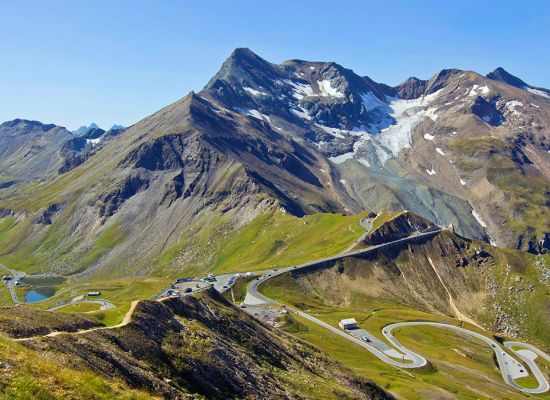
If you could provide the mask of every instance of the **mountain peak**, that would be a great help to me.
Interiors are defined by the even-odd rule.
[[[215,86],[218,81],[240,85],[245,84],[255,86],[255,81],[260,81],[264,78],[278,76],[279,72],[276,66],[263,59],[247,48],[236,48],[222,65],[220,69],[208,83],[204,88],[207,89]]]
[[[71,132],[74,133],[72,134],[79,135],[84,134],[91,130],[100,129],[101,129],[96,123],[92,122],[89,126],[82,126],[79,128]]]
[[[487,78],[503,82],[519,88],[523,88],[529,85],[519,78],[511,74],[501,67],[499,67],[490,73],[486,75]]]
[[[57,125],[53,124],[45,124],[39,121],[23,119],[18,118],[13,120],[4,122],[0,126],[1,127],[11,128],[19,126],[26,126],[42,130],[44,132],[54,128]]]
[[[248,58],[257,59],[261,59],[258,55],[248,48],[244,47],[245,48],[238,48],[234,49],[229,58],[230,59],[239,59]]]

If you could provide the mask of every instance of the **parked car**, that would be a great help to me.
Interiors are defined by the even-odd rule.
[[[368,336],[363,336],[362,339],[363,340],[366,342],[371,342],[370,338],[366,337]]]
[[[184,292],[185,293],[191,293],[192,292],[192,288],[189,288],[189,287],[185,289]]]

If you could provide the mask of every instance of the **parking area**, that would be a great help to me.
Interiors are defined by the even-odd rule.
[[[173,296],[177,296],[182,295],[207,288],[210,284],[206,282],[199,280],[188,280],[181,280],[174,283],[169,286],[159,297]]]

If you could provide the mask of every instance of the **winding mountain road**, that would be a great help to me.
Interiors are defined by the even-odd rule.
[[[503,380],[512,387],[523,392],[532,394],[543,393],[550,389],[550,385],[542,372],[534,360],[538,357],[550,362],[550,357],[545,353],[532,345],[509,341],[503,343],[504,346],[525,362],[537,380],[538,384],[537,388],[526,388],[516,383],[515,379],[528,376],[527,369],[501,348],[499,344],[485,336],[467,329],[444,323],[416,321],[410,322],[401,322],[388,325],[382,329],[382,334],[393,347],[383,352],[372,344],[341,330],[297,309],[284,305],[288,310],[364,348],[383,361],[395,367],[406,369],[419,368],[427,364],[427,360],[422,356],[410,350],[401,344],[392,334],[392,329],[411,326],[428,326],[451,330],[462,335],[471,336],[489,345],[494,352]],[[267,281],[282,274],[310,267],[324,262],[337,260],[346,257],[367,254],[383,248],[406,242],[423,237],[429,237],[441,232],[441,228],[429,232],[417,233],[405,238],[379,245],[372,246],[368,248],[349,252],[349,248],[335,256],[321,259],[301,265],[278,270],[264,271],[264,275],[259,277],[249,284],[244,303],[249,305],[276,304],[282,305],[258,292],[258,287]],[[522,347],[517,351],[512,347]]]

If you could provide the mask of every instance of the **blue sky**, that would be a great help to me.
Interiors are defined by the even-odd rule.
[[[550,87],[550,2],[546,1],[404,1],[231,1],[108,1],[96,0],[48,1],[0,0],[0,122],[20,117],[59,124],[72,129],[93,121],[104,127],[117,123],[129,125],[185,95],[191,90],[199,91],[235,47],[248,47],[264,58],[277,63],[291,58],[334,61],[381,82],[395,84],[412,75],[426,79],[440,69],[452,67],[473,70],[485,74],[499,65],[533,85]]]

